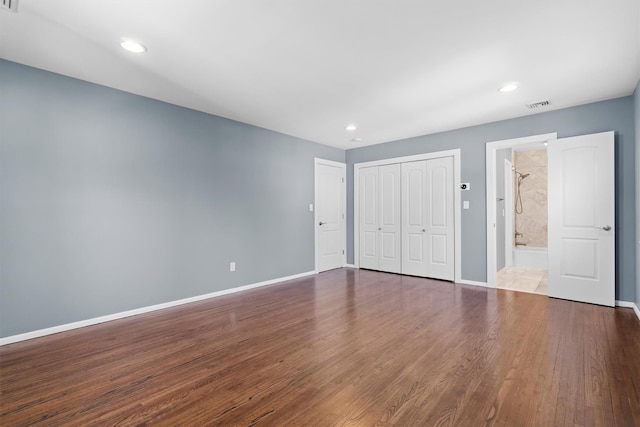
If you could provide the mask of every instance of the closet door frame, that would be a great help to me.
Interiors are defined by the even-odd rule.
[[[367,167],[378,166],[447,157],[453,157],[454,197],[454,232],[455,252],[454,256],[455,270],[454,282],[459,282],[461,279],[461,196],[460,192],[461,176],[461,149],[449,150],[408,156],[385,159],[368,162],[354,163],[354,169],[353,198],[354,214],[353,218],[354,222],[354,266],[359,269],[359,243],[360,239],[359,232],[359,182],[360,168]]]

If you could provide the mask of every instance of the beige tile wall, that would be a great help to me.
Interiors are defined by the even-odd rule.
[[[520,237],[516,241],[525,243],[529,246],[536,247],[547,247],[547,154],[546,149],[539,150],[525,151],[520,152],[514,151],[513,162],[515,169],[523,174],[531,174],[522,181],[520,186],[523,208],[523,214],[515,214],[515,229],[524,235]],[[516,200],[517,178],[514,172],[514,205]]]

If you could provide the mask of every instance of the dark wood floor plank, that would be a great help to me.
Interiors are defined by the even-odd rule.
[[[314,425],[359,426],[363,425],[512,426],[640,426],[640,323],[632,310],[603,307],[502,290],[478,288],[431,280],[363,270],[341,269],[280,284],[0,347],[0,424],[15,426],[40,425]]]

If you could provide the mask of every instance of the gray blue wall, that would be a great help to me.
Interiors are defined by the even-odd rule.
[[[348,177],[348,262],[353,263],[353,164],[361,162],[461,148],[461,182],[471,182],[471,190],[464,193],[464,200],[470,200],[470,210],[462,210],[462,279],[486,283],[485,142],[495,141],[546,133],[557,132],[559,138],[614,130],[615,134],[616,155],[616,300],[636,301],[635,240],[636,214],[635,189],[635,148],[633,98],[629,96],[616,99],[491,123],[350,150],[346,152]]]
[[[475,281],[486,281],[485,226],[485,142],[558,131],[560,138],[610,130],[616,131],[617,299],[640,302],[640,278],[636,281],[635,226],[640,223],[635,207],[636,147],[640,147],[639,90],[634,96],[346,151],[339,150],[270,131],[12,63],[0,59],[0,338],[16,334],[314,270],[313,215],[307,208],[313,200],[313,157],[348,162],[348,262],[353,263],[353,163],[458,148],[462,149],[462,180],[471,182],[472,189],[464,194],[472,208],[462,212],[462,278]],[[228,262],[237,261],[238,272],[229,273]]]
[[[314,270],[313,213],[307,208],[314,199],[314,156],[344,162],[344,151],[289,136],[28,67],[0,59],[0,338],[16,334]],[[237,272],[229,273],[229,261],[237,261]]]

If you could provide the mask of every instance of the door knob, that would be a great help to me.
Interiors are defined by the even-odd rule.
[[[379,227],[378,229],[380,232],[381,228],[381,227]]]
[[[422,232],[426,232],[426,229],[422,229]]]
[[[321,226],[326,223],[322,222],[319,222],[319,226]]]
[[[605,231],[609,231],[611,230],[611,226],[607,225],[606,225],[601,228]]]

